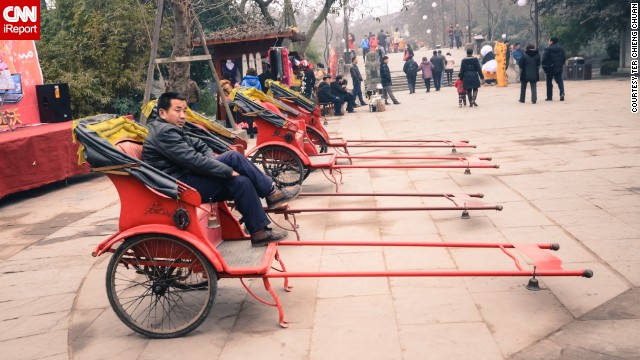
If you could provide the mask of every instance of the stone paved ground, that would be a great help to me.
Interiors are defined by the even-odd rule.
[[[328,130],[348,138],[391,138],[468,139],[479,147],[461,153],[468,156],[491,156],[501,169],[476,169],[466,176],[461,169],[417,170],[345,169],[341,191],[483,192],[485,203],[504,205],[504,211],[473,211],[470,220],[461,220],[458,212],[364,213],[305,214],[297,217],[304,240],[383,240],[560,243],[558,254],[567,269],[592,268],[594,278],[540,278],[541,292],[526,291],[524,278],[426,278],[292,279],[293,293],[278,290],[291,328],[282,330],[277,324],[277,311],[250,298],[236,280],[221,280],[214,309],[203,325],[184,339],[150,340],[133,333],[117,319],[107,300],[103,278],[109,257],[91,258],[93,246],[116,230],[119,207],[116,191],[105,177],[86,176],[0,200],[0,346],[5,359],[169,359],[174,357],[232,359],[455,359],[640,359],[637,336],[640,325],[640,236],[639,119],[629,112],[629,79],[612,79],[567,83],[567,101],[544,102],[544,84],[539,84],[540,100],[537,105],[517,103],[518,83],[505,88],[481,87],[477,108],[458,108],[455,88],[445,88],[438,93],[396,94],[402,105],[388,107],[386,113],[368,113],[364,107],[339,119],[331,119]],[[511,262],[502,254],[487,250],[439,249],[408,251],[399,248],[286,248],[281,251],[289,270],[392,269],[511,269]],[[302,198],[290,204],[294,207],[333,207],[351,205],[444,205],[438,199],[340,198]],[[313,173],[304,184],[304,191],[332,191],[332,185],[319,173]],[[448,155],[448,149],[379,151],[360,149],[361,154],[416,153]],[[392,70],[401,69],[400,54],[392,54]],[[264,295],[260,281],[251,281],[250,288]]]

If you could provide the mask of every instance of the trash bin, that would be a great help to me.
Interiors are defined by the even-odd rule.
[[[571,57],[573,58],[569,58],[566,62],[566,65],[570,66],[579,65],[584,65],[585,63],[585,62],[584,58],[580,57]]]
[[[564,78],[567,80],[590,80],[592,77],[592,64],[585,64],[585,59],[581,57],[572,57],[567,60],[563,70],[564,74]]]
[[[485,39],[484,38],[482,35],[478,35],[474,37],[474,40],[476,44],[476,54],[478,55],[480,54],[480,50]]]

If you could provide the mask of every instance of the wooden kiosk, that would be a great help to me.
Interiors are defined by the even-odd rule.
[[[244,24],[234,27],[205,35],[206,44],[214,60],[214,66],[219,78],[223,78],[223,68],[229,59],[235,66],[238,76],[237,81],[239,82],[249,66],[257,69],[262,69],[261,62],[267,59],[269,49],[275,47],[287,47],[291,42],[304,41],[306,38],[304,33],[299,32],[297,28],[293,27],[280,28],[261,24]],[[217,117],[224,122],[228,116],[219,107]],[[202,47],[202,42],[198,39],[192,42],[192,47]]]

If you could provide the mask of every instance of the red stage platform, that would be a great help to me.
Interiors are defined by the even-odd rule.
[[[0,198],[12,193],[33,188],[50,183],[68,178],[72,176],[89,172],[89,167],[85,164],[81,166],[77,164],[77,150],[79,145],[72,143],[71,127],[73,122],[62,122],[64,123],[37,124],[6,131],[0,133]]]

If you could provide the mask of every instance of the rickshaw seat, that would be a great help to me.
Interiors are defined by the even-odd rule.
[[[135,158],[142,161],[142,150],[143,144],[139,140],[129,139],[123,139],[118,141],[115,145],[118,149],[126,154]]]

